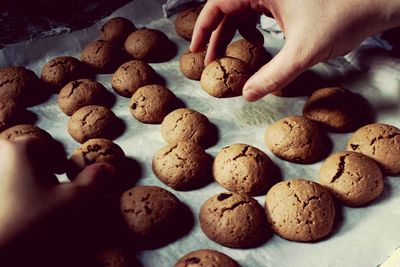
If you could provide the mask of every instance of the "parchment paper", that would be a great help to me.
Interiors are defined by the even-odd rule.
[[[126,131],[114,141],[123,148],[127,155],[136,159],[141,165],[143,172],[139,184],[161,186],[175,193],[180,200],[189,206],[195,218],[195,224],[190,233],[173,243],[159,249],[138,252],[137,256],[144,266],[171,266],[183,255],[193,250],[204,248],[216,249],[230,255],[244,267],[269,266],[273,267],[324,266],[375,266],[382,262],[400,243],[400,186],[399,177],[386,177],[384,191],[381,197],[366,207],[358,208],[342,208],[339,221],[330,237],[316,243],[302,243],[287,241],[275,235],[260,247],[249,249],[232,249],[221,246],[211,241],[201,232],[198,220],[198,213],[201,206],[209,197],[225,190],[214,182],[203,188],[187,192],[177,192],[165,186],[152,174],[151,163],[153,154],[165,144],[161,136],[159,125],[148,125],[140,123],[131,117],[128,108],[129,99],[117,95],[117,100],[112,110],[126,123]],[[174,59],[166,63],[150,64],[165,79],[168,87],[189,107],[205,114],[219,128],[219,140],[217,144],[206,151],[214,156],[224,146],[237,142],[250,144],[264,150],[280,168],[284,179],[300,177],[315,180],[321,164],[303,165],[288,163],[277,158],[264,146],[263,137],[265,129],[275,121],[289,115],[300,114],[306,97],[284,98],[271,95],[255,103],[247,103],[240,97],[225,99],[217,99],[210,96],[201,89],[199,82],[186,79],[179,71],[179,56],[187,47],[189,43],[178,37],[174,30],[173,17],[164,19],[161,7],[163,0],[136,0],[116,11],[112,16],[123,16],[132,20],[136,25],[159,29],[166,33],[178,46],[178,52]],[[346,57],[315,66],[313,70],[325,79],[332,81],[364,96],[374,108],[377,114],[376,121],[400,127],[399,115],[400,89],[400,68],[399,59],[392,58],[377,42],[368,40],[358,49]],[[69,55],[78,57],[84,45],[98,37],[98,32],[105,19],[91,27],[83,30],[50,38],[11,45],[0,50],[0,66],[23,65],[34,70],[38,76],[44,64],[54,56]],[[48,131],[64,144],[70,155],[79,144],[68,135],[66,128],[68,118],[59,109],[55,94],[48,102],[29,109],[38,115],[37,125]],[[264,33],[267,50],[276,55],[284,41],[275,34]],[[350,134],[330,134],[334,144],[333,152],[343,150]],[[97,80],[101,82],[111,91],[111,75],[98,75]],[[255,198],[263,205],[264,196]]]

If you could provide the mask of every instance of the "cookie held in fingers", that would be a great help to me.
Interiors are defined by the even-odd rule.
[[[125,18],[121,17],[115,17],[110,19],[102,26],[102,27],[100,31],[100,38],[101,40],[117,42],[117,43],[121,44],[125,41],[129,34],[136,30],[136,28],[133,23],[129,20]]]
[[[192,53],[188,48],[182,55],[179,62],[180,70],[187,78],[194,80],[200,80],[202,73],[205,68],[204,62],[206,54],[206,50],[196,53]]]
[[[305,242],[318,240],[325,237],[330,234],[333,228],[335,213],[334,203],[329,191],[319,184],[311,181],[300,179],[293,179],[295,180],[284,181],[277,183],[267,192],[265,203],[265,209],[268,221],[273,231],[277,234],[286,239],[294,241],[301,241]]]
[[[97,40],[86,45],[81,54],[81,61],[91,68],[94,72],[99,73],[111,73],[115,71],[122,60],[123,55],[122,53],[122,49],[112,42],[108,41],[101,40]]]
[[[199,250],[193,251],[187,254],[178,260],[174,267],[206,267],[204,266],[223,267],[240,267],[240,265],[233,259],[227,255],[223,253],[214,250],[208,249],[201,249]]]
[[[189,41],[191,40],[195,24],[200,13],[202,9],[201,5],[200,7],[196,7],[185,10],[178,14],[178,15],[175,21],[175,29],[178,35],[185,39]]]

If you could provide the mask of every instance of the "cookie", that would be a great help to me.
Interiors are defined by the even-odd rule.
[[[129,265],[128,260],[124,253],[120,250],[116,249],[105,249],[99,252],[98,252],[95,258],[95,262],[94,266],[99,267],[127,267],[132,265]]]
[[[207,65],[202,74],[200,80],[202,88],[209,94],[215,97],[221,98],[238,96],[242,94],[242,90],[245,83],[251,75],[250,67],[246,63],[239,59],[233,58],[222,58],[214,61],[208,65]]]
[[[18,116],[20,112],[20,108],[17,104],[17,103],[10,99],[6,100],[4,100],[0,101],[0,132],[10,127],[16,122],[17,116]]]
[[[71,81],[81,78],[85,77],[85,71],[82,63],[77,59],[73,57],[67,56],[63,56],[54,58],[44,65],[41,74],[41,79],[43,84],[48,88],[57,93],[61,90],[61,88]]]
[[[266,231],[265,219],[262,208],[257,201],[249,196],[231,192],[233,193],[221,193],[214,196],[207,200],[202,206],[199,215],[201,229],[208,238],[224,246],[236,248],[243,248],[252,246],[259,242],[261,236],[263,236]]]
[[[97,138],[93,138],[95,139],[90,139],[78,147],[73,153],[69,160],[69,170],[67,174],[69,178],[73,178],[78,173],[86,167],[92,164],[97,163],[108,163],[114,166],[117,171],[120,170],[124,163],[125,159],[125,154],[121,147],[111,141],[107,139]]]
[[[97,73],[110,73],[114,72],[122,61],[122,49],[118,47],[115,43],[108,41],[101,40],[97,40],[86,45],[81,54],[81,61],[84,63]]]
[[[382,173],[379,167],[374,160],[362,154],[355,152],[346,152],[342,151],[334,154],[328,157],[322,166],[319,173],[319,182],[324,186],[329,189],[332,194],[344,204],[350,206],[361,206],[377,198],[382,193],[384,184],[382,177]]]
[[[350,132],[356,130],[362,122],[366,120],[365,110],[360,107],[360,103],[359,96],[343,88],[337,87],[329,87],[317,90],[309,97],[303,109],[303,116],[320,123],[329,131],[336,132]]]
[[[255,45],[251,43],[245,39],[240,39],[236,41],[229,44],[226,50],[226,56],[236,58],[241,60],[248,64],[252,69],[254,71],[256,71],[265,64],[271,59],[271,57],[266,50],[263,45]]]
[[[202,73],[205,68],[204,62],[206,54],[206,50],[196,53],[191,53],[189,49],[187,49],[182,55],[179,62],[180,70],[187,78],[194,80],[200,80]]]
[[[191,40],[195,24],[200,13],[202,9],[201,5],[200,7],[191,8],[183,11],[184,12],[179,13],[175,21],[175,29],[177,34],[183,38],[189,41]]]
[[[208,157],[203,148],[194,142],[188,141],[182,141],[175,144],[168,145],[160,149],[155,155],[152,162],[152,168],[155,175],[166,185],[176,190],[184,190],[193,189],[196,185],[201,184],[202,181],[207,178],[207,174],[209,174],[210,164]]]
[[[100,34],[100,38],[101,40],[117,42],[117,43],[122,44],[126,39],[130,33],[136,30],[136,28],[133,23],[129,20],[121,17],[115,17],[111,19],[110,19],[101,27]]]
[[[267,147],[278,157],[284,160],[297,163],[313,163],[319,161],[327,151],[329,147],[329,140],[326,134],[315,121],[300,116],[290,116],[276,122],[266,129],[265,136],[265,142]]]
[[[93,105],[89,105],[91,106],[86,106],[79,109],[72,115],[68,122],[68,131],[71,136],[79,143],[83,143],[90,139],[97,138],[113,139],[115,127],[117,122],[117,118],[113,112],[109,109],[103,106]]]
[[[189,140],[204,146],[208,141],[211,124],[206,116],[196,111],[186,108],[180,108],[169,113],[164,119],[161,125],[161,132],[162,136],[167,143],[172,144],[176,143],[180,141],[187,141]]]
[[[215,158],[212,170],[214,178],[221,186],[231,191],[243,194],[256,195],[266,192],[267,187],[272,180],[276,178],[276,170],[274,164],[264,152],[252,146],[244,144],[233,144],[221,149]]]
[[[365,126],[359,129],[353,134],[348,142],[346,150],[358,152],[370,157],[376,161],[384,174],[391,175],[395,175],[400,173],[400,129],[397,128],[391,125],[376,123]]]
[[[208,249],[202,249],[194,251],[187,254],[178,260],[174,267],[205,267],[209,266],[216,267],[241,267],[238,263],[230,257],[223,253],[214,250]]]
[[[141,122],[146,123],[161,123],[166,115],[172,111],[175,107],[177,102],[177,98],[172,91],[165,87],[160,85],[147,85],[137,89],[137,91],[133,94],[129,105],[132,116]]]
[[[79,109],[85,106],[92,105],[102,105],[106,106],[108,104],[107,95],[107,91],[105,87],[101,84],[93,80],[87,79],[80,79],[68,83],[61,89],[58,98],[58,104],[62,112],[69,116],[70,116]]]
[[[162,188],[155,186],[137,186],[123,193],[120,200],[120,211],[121,209],[123,219],[132,234],[138,238],[148,238],[152,236],[156,236],[161,231],[172,231],[168,228],[179,208],[180,202],[172,193]]]
[[[144,62],[139,60],[133,60],[127,62],[123,64],[117,69],[112,78],[112,87],[116,93],[122,96],[127,97],[132,97],[133,93],[140,87],[154,83],[155,77],[155,72],[151,66]]]
[[[330,234],[333,228],[335,213],[335,209],[333,200],[328,190],[317,183],[311,181],[300,179],[293,179],[295,180],[284,181],[277,183],[270,189],[266,196],[265,209],[268,221],[273,231],[280,236],[288,240],[308,242],[320,239]]]
[[[21,125],[16,125],[7,129],[0,133],[0,137],[1,139],[5,139],[11,141],[15,140],[20,137],[33,137],[40,138],[48,140],[52,140],[52,138],[50,134],[41,128],[37,126],[28,124],[19,124]]]

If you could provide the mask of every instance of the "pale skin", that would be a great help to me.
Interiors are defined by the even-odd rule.
[[[280,52],[249,79],[243,89],[243,97],[249,101],[255,101],[272,92],[283,88],[303,72],[317,63],[349,53],[368,37],[391,28],[400,26],[400,0],[297,0],[209,0],[205,5],[196,23],[190,48],[191,52],[199,52],[209,42],[205,63],[206,65],[221,55],[237,30],[248,40],[255,43],[261,43],[260,34],[255,31],[255,17],[261,14],[267,14],[274,17],[285,36],[285,43]]]

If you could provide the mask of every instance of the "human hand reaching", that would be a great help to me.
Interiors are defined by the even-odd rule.
[[[234,35],[237,28],[243,37],[254,43],[260,43],[261,34],[256,31],[256,19],[259,14],[268,14],[274,17],[285,36],[285,45],[276,56],[253,75],[244,86],[243,95],[249,101],[255,101],[272,92],[283,88],[305,70],[322,61],[347,54],[354,49],[369,36],[393,27],[400,26],[400,0],[337,0],[333,1],[309,0],[294,1],[290,0],[208,0],[196,22],[190,48],[191,52],[199,52],[209,42],[205,61],[206,65],[223,53]]]

